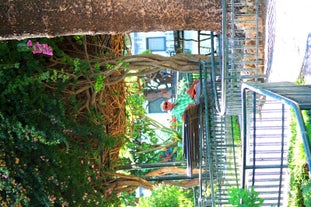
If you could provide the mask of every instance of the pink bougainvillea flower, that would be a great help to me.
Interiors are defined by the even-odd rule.
[[[9,178],[8,177],[8,175],[4,174],[1,176],[5,179]]]
[[[51,56],[53,56],[53,51],[51,47],[47,44],[45,44],[41,45],[43,46],[43,54]]]
[[[27,46],[30,47],[32,46],[33,50],[33,54],[42,54],[50,56],[53,56],[53,49],[47,44],[41,44],[38,42],[37,42],[33,45],[32,41],[28,39]]]
[[[42,47],[42,45],[38,42],[37,41],[35,45],[33,45],[33,54],[39,54],[43,52]]]
[[[27,41],[27,46],[30,47],[32,46],[32,41],[30,40]]]

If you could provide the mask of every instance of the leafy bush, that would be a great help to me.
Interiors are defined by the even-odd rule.
[[[62,90],[68,82],[66,74],[47,69],[45,65],[50,55],[63,53],[55,45],[55,40],[43,39],[36,45],[35,52],[23,41],[16,41],[0,42],[0,167],[0,206],[103,206],[118,205],[119,199],[112,192],[109,197],[105,197],[107,189],[102,186],[103,179],[100,175],[101,170],[98,164],[98,156],[101,148],[94,148],[94,146],[107,146],[103,142],[108,140],[101,127],[93,124],[90,119],[76,120],[71,115],[72,107],[75,103],[74,96],[71,103],[64,103]],[[51,81],[56,90],[49,90],[46,86]],[[67,56],[68,62],[74,62]],[[40,50],[46,49],[45,53]]]
[[[311,196],[305,191],[303,186],[305,186],[305,189],[308,189],[309,184],[307,184],[309,181],[309,177],[307,168],[307,160],[305,151],[300,132],[295,117],[293,110],[292,112],[292,118],[290,123],[291,129],[291,142],[289,150],[289,156],[288,156],[290,172],[290,181],[289,204],[291,206],[303,206],[305,201],[309,199],[307,196]],[[301,111],[306,125],[307,133],[311,139],[310,122],[310,114],[306,111]]]
[[[247,189],[231,188],[229,192],[229,203],[233,205],[233,206],[242,207],[246,207],[250,206],[255,207],[259,207],[263,204],[264,200],[264,199],[258,197],[260,193],[256,192],[255,191],[253,186],[251,189]]]
[[[307,207],[311,207],[311,180],[308,180],[308,182],[304,183],[302,187],[303,191],[304,205]]]
[[[144,197],[139,200],[138,206],[141,207],[189,207],[193,206],[192,198],[190,192],[179,187],[175,186],[168,185],[162,184],[158,184],[154,189],[151,196],[149,197]]]

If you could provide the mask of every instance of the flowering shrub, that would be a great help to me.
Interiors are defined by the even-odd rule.
[[[98,166],[95,161],[94,154],[99,154],[89,141],[91,136],[94,140],[103,140],[104,135],[101,126],[95,126],[86,119],[81,123],[69,116],[68,107],[63,101],[62,89],[66,83],[64,76],[58,73],[51,75],[45,65],[46,57],[35,54],[53,55],[53,51],[61,53],[52,40],[41,40],[33,44],[32,41],[12,41],[0,42],[0,175],[0,206],[108,206],[109,198],[103,197],[106,190],[102,186],[102,180]],[[52,80],[57,90],[48,90],[45,86],[48,80]],[[81,141],[83,145],[72,141],[75,139]],[[111,191],[111,197],[115,198],[114,195]],[[112,202],[117,203],[118,199]]]
[[[41,44],[37,41],[34,45],[32,41],[33,40],[28,40],[27,42],[27,46],[30,47],[32,47],[33,51],[33,54],[44,54],[49,56],[53,56],[53,51],[51,47],[47,44]]]

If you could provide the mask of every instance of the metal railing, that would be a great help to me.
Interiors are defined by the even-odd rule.
[[[207,68],[210,68],[210,63],[205,62],[201,62],[200,67],[201,81],[202,85],[201,92],[201,97],[199,113],[201,115],[199,121],[199,133],[200,137],[199,142],[199,185],[197,202],[198,206],[221,206],[229,204],[228,199],[228,192],[231,187],[239,187],[240,183],[240,170],[241,165],[239,157],[241,157],[241,145],[234,140],[233,133],[234,131],[232,122],[233,116],[223,116],[219,114],[216,108],[216,103],[213,99],[214,91],[212,86],[213,82],[209,80],[210,76],[207,72]],[[216,82],[215,88],[218,95],[220,91],[219,82]]]
[[[290,107],[294,110],[301,132],[307,158],[308,165],[311,166],[311,145],[301,113],[302,109],[311,109],[311,86],[296,87],[293,83],[263,83],[265,78],[264,71],[264,48],[263,44],[264,34],[263,21],[260,17],[263,1],[258,0],[248,1],[222,0],[223,14],[223,33],[221,37],[221,68],[216,68],[211,55],[211,62],[201,62],[199,67],[202,84],[203,83],[200,114],[202,114],[200,121],[199,163],[200,173],[197,206],[226,206],[228,202],[228,191],[230,187],[238,187],[247,188],[253,186],[264,200],[264,206],[287,206],[288,202],[289,178],[288,162],[289,136],[288,130],[289,122],[288,111]],[[242,115],[242,147],[234,142],[231,118]],[[220,73],[220,82],[216,81],[216,75]],[[206,68],[211,68],[211,73],[207,72]]]
[[[265,77],[263,70],[263,62],[264,58],[263,49],[264,32],[262,27],[263,19],[260,19],[262,1],[257,0],[249,1],[222,0],[223,17],[222,26],[222,33],[220,41],[221,68],[215,59],[213,50],[211,53],[211,58],[209,62],[201,62],[199,66],[202,85],[201,94],[200,118],[199,163],[200,175],[199,173],[198,206],[224,206],[229,205],[228,198],[229,188],[241,186],[241,172],[242,151],[240,143],[235,143],[233,135],[234,131],[232,121],[237,116],[242,114],[241,97],[241,89],[242,83],[250,81],[257,82],[262,81]],[[213,37],[211,41],[212,49],[213,47]]]
[[[222,0],[223,17],[222,20],[222,41],[221,45],[222,49],[221,87],[220,105],[218,110],[220,114],[236,115],[241,114],[241,102],[240,91],[242,82],[254,81],[256,82],[265,79],[263,64],[264,58],[264,32],[263,19],[259,17],[264,15],[261,12],[264,2],[259,0],[249,1]]]
[[[301,113],[303,109],[311,109],[311,86],[298,86],[293,83],[283,82],[285,83],[245,83],[242,85],[243,131],[243,157],[242,178],[241,187],[246,188],[254,185],[255,191],[259,192],[264,201],[264,206],[287,206],[288,202],[289,181],[288,154],[290,142],[289,113],[290,107],[294,111],[301,134],[309,167],[311,163],[310,160],[311,156],[310,151],[310,142]]]

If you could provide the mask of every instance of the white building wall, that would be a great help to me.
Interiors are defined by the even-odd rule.
[[[131,33],[132,45],[132,54],[140,54],[147,50],[147,38],[165,37],[166,40],[165,45],[166,46],[165,51],[153,51],[154,54],[159,54],[164,56],[168,56],[169,55],[168,51],[170,50],[173,51],[174,49],[174,40],[173,31],[168,31],[164,32],[152,32],[142,33],[144,32],[136,33]]]

